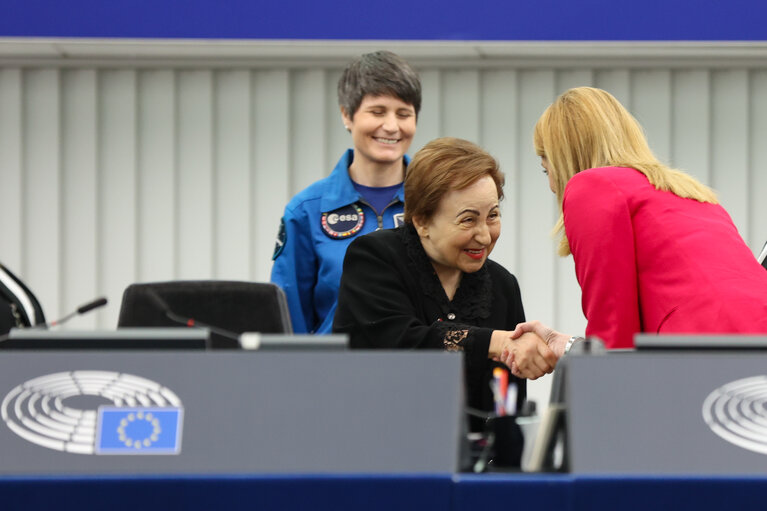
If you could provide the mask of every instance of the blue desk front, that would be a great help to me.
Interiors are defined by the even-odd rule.
[[[70,478],[10,477],[0,479],[0,510],[23,509],[27,511],[49,509],[62,510],[105,509],[114,510],[272,510],[354,510],[375,511],[428,510],[469,511],[494,509],[578,511],[583,510],[697,510],[764,509],[767,492],[767,477],[691,477],[535,475],[531,474],[435,475],[414,475],[264,476],[218,476]]]

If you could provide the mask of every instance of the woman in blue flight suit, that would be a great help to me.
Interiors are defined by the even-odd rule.
[[[406,155],[416,130],[416,122],[421,104],[421,85],[418,76],[405,60],[387,50],[362,55],[345,69],[338,83],[338,99],[344,125],[351,134],[354,148],[346,151],[328,177],[314,183],[296,195],[285,208],[273,257],[271,280],[283,289],[287,297],[294,331],[298,333],[330,333],[335,310],[344,256],[350,241],[360,235],[382,228],[392,228],[403,224],[404,176],[409,159]]]

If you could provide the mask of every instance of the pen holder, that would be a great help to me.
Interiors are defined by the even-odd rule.
[[[524,437],[521,429],[516,420],[516,416],[509,415],[507,416],[498,416],[489,419],[489,425],[494,437],[493,444],[493,456],[492,460],[489,464],[489,468],[497,470],[519,470],[521,467],[521,463],[524,444]]]

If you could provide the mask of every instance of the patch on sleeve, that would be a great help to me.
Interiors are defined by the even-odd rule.
[[[287,240],[287,235],[285,227],[284,216],[281,220],[279,230],[277,236],[276,243],[273,255],[271,260],[275,260],[283,251]]]

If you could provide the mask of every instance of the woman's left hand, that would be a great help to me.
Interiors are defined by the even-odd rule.
[[[548,346],[554,351],[558,358],[563,356],[565,347],[570,336],[559,332],[544,324],[536,320],[518,324],[511,336],[515,338],[527,332],[532,332],[536,334],[545,341]]]

